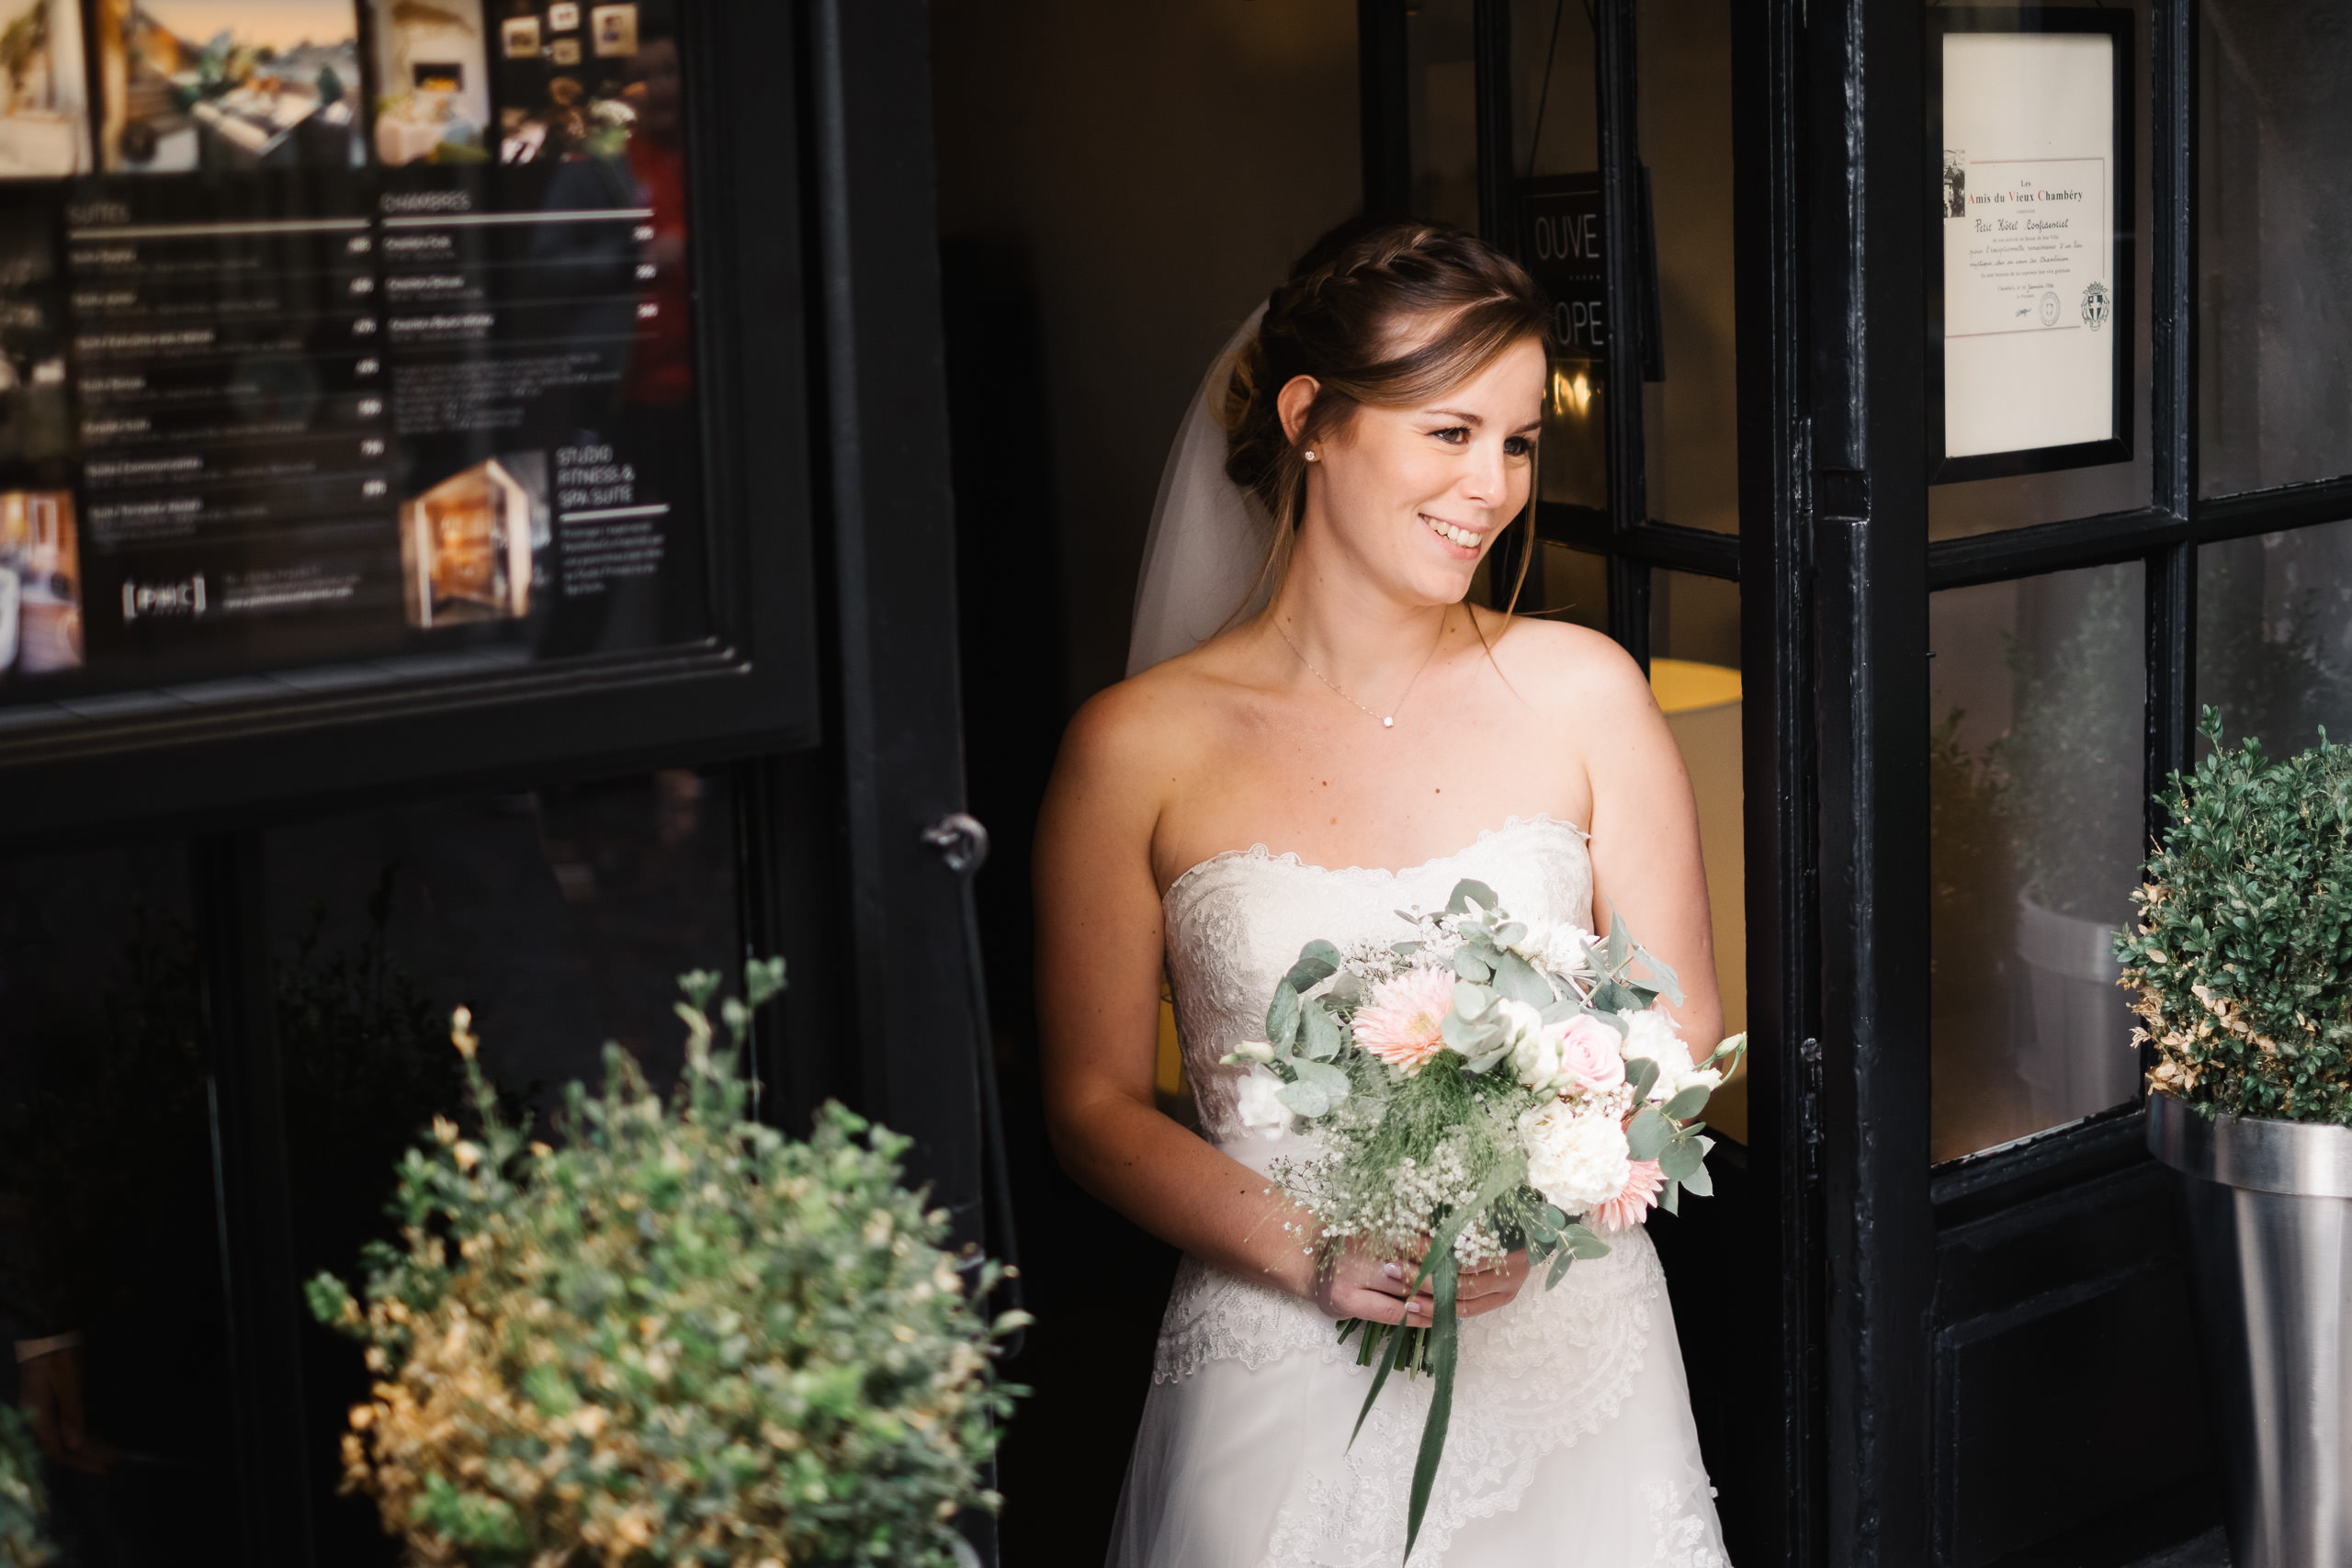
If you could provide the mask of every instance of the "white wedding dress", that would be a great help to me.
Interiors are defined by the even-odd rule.
[[[1449,1438],[1412,1568],[1727,1568],[1660,1268],[1646,1233],[1634,1230],[1604,1258],[1577,1263],[1554,1291],[1532,1280],[1509,1306],[1465,1323]],[[1430,1392],[1427,1379],[1392,1378],[1351,1448],[1348,1439],[1371,1377],[1313,1305],[1187,1258],[1178,1274],[1159,1341],[1155,1373],[1114,1527],[1109,1568],[1397,1568],[1403,1562],[1410,1479]],[[1307,940],[1388,939],[1401,908],[1440,908],[1462,877],[1487,882],[1516,918],[1590,924],[1591,871],[1581,829],[1539,816],[1512,821],[1461,852],[1406,871],[1320,868],[1259,848],[1219,855],[1181,875],[1163,899],[1165,942],[1184,1056],[1204,1136],[1261,1172],[1294,1142],[1261,1138],[1240,1127],[1234,1110],[1234,1070],[1218,1063],[1238,1040],[1260,1037],[1272,988]]]

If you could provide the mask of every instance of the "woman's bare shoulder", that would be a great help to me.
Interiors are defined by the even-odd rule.
[[[1162,662],[1097,693],[1081,705],[1066,728],[1056,772],[1057,788],[1116,795],[1127,809],[1146,808],[1155,819],[1159,807],[1182,787],[1183,779],[1215,730],[1220,697],[1228,684],[1203,650]]]
[[[1481,621],[1503,673],[1526,699],[1547,713],[1592,713],[1655,708],[1648,682],[1639,666],[1616,641],[1600,632],[1570,623],[1514,615],[1506,623],[1498,614],[1481,612]]]

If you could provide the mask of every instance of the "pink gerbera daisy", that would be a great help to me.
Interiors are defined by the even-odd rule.
[[[1589,1228],[1603,1234],[1620,1233],[1642,1223],[1646,1212],[1654,1206],[1665,1181],[1657,1160],[1638,1160],[1630,1162],[1630,1175],[1625,1187],[1618,1196],[1589,1211],[1584,1218]]]
[[[1417,1074],[1429,1060],[1445,1048],[1442,1034],[1442,1021],[1453,1008],[1453,976],[1437,969],[1415,969],[1375,987],[1373,1003],[1360,1010],[1353,1019],[1353,1033],[1358,1045],[1408,1075]]]

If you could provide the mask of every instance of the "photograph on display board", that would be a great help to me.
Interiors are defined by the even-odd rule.
[[[79,563],[73,499],[69,491],[0,491],[0,681],[77,670],[83,663],[83,631]]]
[[[640,132],[653,129],[649,115],[665,127],[675,123],[676,57],[667,6],[649,5],[556,5],[540,11],[514,15],[503,25],[530,24],[536,42],[528,59],[504,58],[496,86],[500,162],[511,164],[555,163],[584,158],[616,158],[628,155]]]
[[[71,450],[70,400],[62,302],[56,287],[51,230],[46,215],[38,211],[0,209],[0,462],[32,462],[66,457]]]
[[[488,47],[481,11],[470,0],[368,0],[379,87],[374,139],[378,161],[388,167],[417,163],[474,163],[487,161],[487,129],[491,121]]]
[[[406,619],[413,627],[424,629],[486,621],[519,619],[531,614],[536,559],[549,539],[545,455],[535,451],[485,459],[453,474],[403,502],[399,514]]]
[[[100,74],[105,93],[103,150],[106,169],[126,173],[232,172],[263,167],[350,168],[365,164],[357,18],[354,0],[100,0]]]
[[[0,179],[70,176],[90,171],[86,82],[79,0],[0,0]]]
[[[510,60],[530,59],[538,55],[541,48],[540,21],[537,16],[508,17],[501,27],[501,45],[503,57]]]

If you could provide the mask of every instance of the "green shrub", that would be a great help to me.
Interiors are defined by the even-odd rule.
[[[2176,774],[2166,803],[2175,822],[2134,899],[2140,925],[2119,939],[2116,951],[2145,1027],[2135,1037],[2154,1040],[2159,1057],[2151,1083],[2208,1111],[2307,1122],[2352,1122],[2352,750],[2326,742],[2284,761],[2267,761],[2256,739],[2223,750],[2218,713],[2209,706],[2201,728],[2214,746],[2186,782]]]
[[[1014,1393],[990,1378],[992,1344],[1019,1316],[986,1323],[979,1307],[998,1271],[941,1250],[946,1218],[899,1185],[904,1140],[830,1105],[808,1142],[794,1141],[748,1117],[748,1088],[705,1016],[716,977],[686,976],[687,1066],[668,1104],[650,1089],[633,1059],[611,1046],[601,1096],[571,1085],[559,1148],[530,1142],[502,1116],[461,1009],[455,1026],[481,1130],[470,1138],[446,1119],[402,1161],[394,1205],[401,1245],[373,1244],[364,1307],[331,1275],[310,1286],[313,1312],[364,1341],[376,1384],[344,1440],[346,1486],[376,1495],[387,1529],[406,1539],[413,1563],[473,1568],[716,1564],[936,1564],[951,1561],[956,1514],[996,1506],[978,1475]],[[752,1008],[782,986],[781,963],[752,965],[747,998],[720,1010],[740,1051]]]
[[[41,1482],[41,1459],[28,1419],[19,1410],[0,1404],[0,1562],[14,1568],[35,1568],[51,1561],[54,1553],[44,1537],[42,1523],[46,1503]]]

